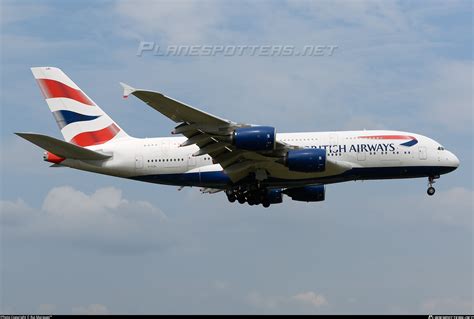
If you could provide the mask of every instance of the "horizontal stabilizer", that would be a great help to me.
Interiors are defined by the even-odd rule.
[[[45,150],[50,152],[58,156],[71,159],[88,160],[102,160],[112,157],[109,155],[90,150],[61,140],[56,139],[52,137],[40,134],[32,133],[14,133],[23,138]]]

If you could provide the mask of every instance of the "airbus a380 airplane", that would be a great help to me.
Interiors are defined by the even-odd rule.
[[[181,134],[185,137],[139,138],[131,137],[100,108],[60,69],[52,67],[33,67],[32,72],[60,129],[65,141],[34,133],[15,133],[44,149],[44,160],[52,163],[54,167],[63,166],[103,174],[166,185],[201,187],[202,192],[212,193],[225,191],[229,201],[256,205],[261,204],[266,207],[281,202],[283,193],[297,201],[315,202],[325,200],[325,184],[357,180],[386,179],[428,177],[428,196],[436,193],[432,185],[435,179],[456,169],[459,165],[459,159],[434,140],[421,135],[407,132],[378,130],[295,133],[276,133],[274,127],[252,125],[232,122],[197,109],[157,92],[133,88],[123,83],[124,97],[133,95],[178,124],[171,134]]]

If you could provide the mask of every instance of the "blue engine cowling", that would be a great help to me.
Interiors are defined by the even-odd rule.
[[[273,150],[275,146],[275,141],[276,135],[274,127],[264,126],[256,126],[252,127],[237,128],[233,133],[232,139],[233,143],[237,148],[247,150],[256,151]]]
[[[287,189],[283,191],[285,194],[292,198],[292,200],[299,201],[311,202],[324,201],[325,199],[325,189],[324,185],[314,185],[310,186],[306,186],[304,187]]]
[[[280,189],[268,189],[265,195],[265,198],[267,202],[271,204],[275,204],[282,203],[283,200],[282,195],[282,190]]]
[[[290,171],[306,172],[322,172],[325,170],[326,162],[326,150],[317,148],[306,148],[308,149],[292,150],[288,151],[286,159],[286,164]]]

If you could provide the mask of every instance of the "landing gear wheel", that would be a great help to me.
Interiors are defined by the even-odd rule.
[[[271,204],[267,201],[263,201],[262,205],[264,206],[262,207],[268,208],[270,205]]]
[[[435,194],[435,189],[434,187],[430,187],[427,189],[427,193],[430,197],[431,196]]]
[[[435,179],[439,178],[439,176],[429,176],[428,181],[428,186],[427,193],[430,197],[431,196],[435,194],[435,188],[433,186],[434,182],[435,184]]]
[[[231,190],[230,188],[225,190],[225,193],[228,199],[228,201],[232,203],[236,201],[238,197],[238,193],[232,189]]]
[[[240,204],[244,204],[246,201],[245,197],[238,197],[237,199]]]

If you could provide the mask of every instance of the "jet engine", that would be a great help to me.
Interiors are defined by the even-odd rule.
[[[309,186],[295,188],[289,188],[282,191],[287,195],[293,199],[291,200],[300,201],[310,202],[325,201],[325,189],[324,185],[313,185]]]
[[[326,167],[326,150],[317,148],[309,148],[305,149],[301,149],[293,150],[288,151],[285,160],[285,164],[291,171],[304,172],[323,172]]]
[[[256,126],[252,127],[248,127],[238,128],[233,132],[232,137],[232,144],[241,149],[253,151],[260,151],[273,150],[275,147],[276,135],[274,127],[264,126]]]

